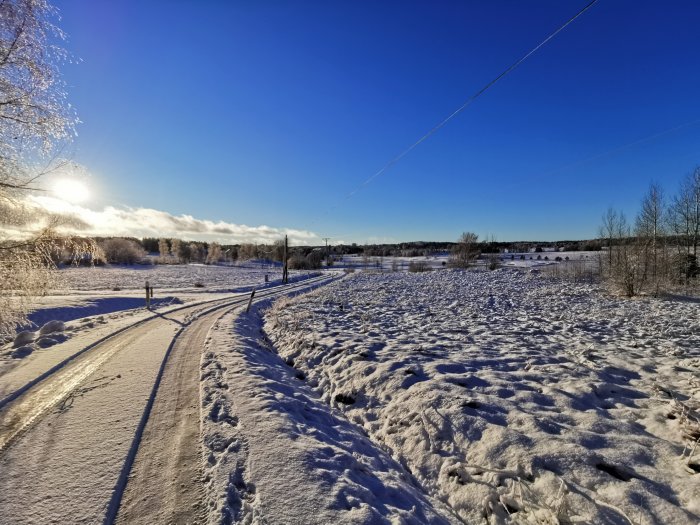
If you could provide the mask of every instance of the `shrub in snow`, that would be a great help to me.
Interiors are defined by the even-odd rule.
[[[489,270],[495,270],[501,267],[501,261],[499,258],[497,254],[490,254],[488,257],[488,261],[487,265]]]
[[[44,324],[41,328],[39,332],[42,335],[48,334],[56,332],[61,332],[65,330],[65,324],[61,321],[57,320],[53,320]]]
[[[146,254],[145,250],[136,242],[130,239],[118,238],[113,238],[104,241],[100,246],[102,249],[108,262],[120,264],[134,264],[144,258]]]
[[[14,342],[14,347],[18,347],[29,344],[34,341],[35,337],[35,333],[31,331],[22,331],[15,337]]]
[[[430,268],[426,261],[411,261],[409,264],[408,271],[414,273],[418,273],[425,272],[430,270]]]

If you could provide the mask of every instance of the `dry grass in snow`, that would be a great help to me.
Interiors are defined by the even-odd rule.
[[[268,312],[265,329],[281,356],[300,371],[325,400],[366,431],[374,443],[389,451],[429,495],[442,501],[467,523],[593,523],[684,524],[698,521],[700,514],[700,423],[700,309],[696,303],[610,297],[593,285],[570,284],[508,268],[491,273],[452,271],[417,274],[356,275],[296,299],[278,301]]]

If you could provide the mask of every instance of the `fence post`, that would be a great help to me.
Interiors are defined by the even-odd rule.
[[[248,304],[246,309],[246,313],[248,313],[252,303],[255,293],[255,288],[253,288],[253,289],[250,296]]]

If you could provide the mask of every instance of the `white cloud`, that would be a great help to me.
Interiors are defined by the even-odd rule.
[[[77,219],[74,224],[62,227],[67,233],[98,236],[164,237],[191,240],[215,241],[227,244],[250,243],[263,243],[270,244],[287,234],[291,244],[320,244],[320,237],[311,231],[265,226],[250,226],[195,218],[189,215],[173,215],[167,212],[148,208],[117,207],[109,206],[100,211],[93,210],[52,197],[41,195],[29,195],[24,203],[46,215],[57,215],[70,217]]]

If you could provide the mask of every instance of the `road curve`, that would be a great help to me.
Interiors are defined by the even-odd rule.
[[[125,469],[125,459],[134,445],[134,436],[144,415],[144,406],[152,401],[153,411],[145,429],[133,469],[131,486],[141,486],[136,481],[147,472],[159,472],[161,480],[168,478],[168,490],[159,485],[165,522],[195,522],[198,515],[196,490],[192,493],[190,484],[185,499],[177,491],[178,487],[199,479],[198,375],[199,355],[208,329],[223,311],[245,306],[248,298],[238,297],[229,301],[218,302],[203,310],[199,305],[166,314],[132,327],[97,345],[33,386],[0,409],[0,515],[14,523],[59,522],[103,522],[120,475]],[[310,281],[261,291],[257,298],[293,292],[319,283]],[[137,493],[128,488],[124,501],[124,515],[140,516]],[[167,464],[140,466],[152,456],[161,462],[168,455]],[[154,384],[160,379],[160,396],[153,396]],[[169,451],[167,455],[150,453],[149,448]],[[171,346],[171,359],[162,366]],[[154,516],[150,523],[164,521]]]

